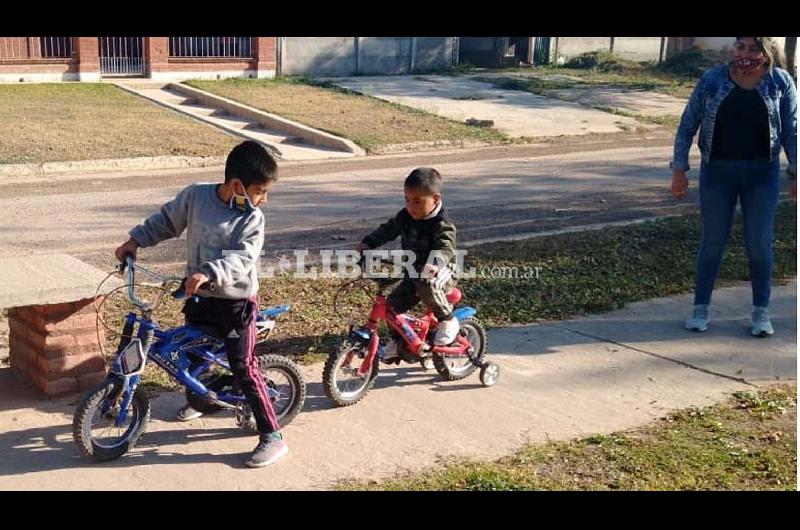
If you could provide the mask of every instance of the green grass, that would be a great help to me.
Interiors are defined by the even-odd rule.
[[[663,93],[678,97],[689,97],[696,80],[661,74],[649,74],[645,73],[627,74],[588,71],[582,70],[563,72],[559,69],[559,73],[581,76],[581,81],[572,81],[557,79],[538,78],[536,77],[523,79],[512,77],[476,77],[476,80],[490,83],[502,89],[525,91],[549,97],[558,97],[554,91],[566,89],[588,89],[600,86],[612,85],[631,90],[643,90]],[[649,116],[618,108],[599,105],[591,105],[595,109],[614,114],[633,118],[640,122],[673,129],[677,128],[681,116],[665,115]],[[628,126],[620,126],[624,130],[629,130]]]
[[[563,319],[582,314],[614,310],[632,302],[658,297],[691,292],[694,286],[695,259],[699,241],[700,223],[698,214],[694,214],[624,227],[543,237],[518,242],[496,243],[470,249],[468,261],[479,270],[484,267],[542,268],[538,280],[477,278],[462,282],[466,302],[476,307],[482,320],[491,325],[527,323],[542,319]],[[773,279],[778,282],[796,276],[796,208],[794,204],[781,203],[775,220],[774,261]],[[716,284],[721,286],[750,279],[740,221],[737,217]]]
[[[586,89],[603,85],[613,85],[632,90],[645,90],[659,92],[679,97],[689,97],[695,82],[675,79],[665,80],[639,75],[634,76],[602,73],[598,74],[588,74],[583,71],[577,72],[584,77],[582,81],[569,81],[538,78],[504,78],[476,77],[476,80],[487,82],[504,89],[525,91],[544,96],[552,97],[556,94],[552,91],[567,89]],[[642,123],[656,125],[666,128],[673,129],[677,128],[681,116],[666,115],[650,116],[644,115],[618,108],[599,105],[591,105],[595,109],[614,114],[633,118]],[[628,126],[620,125],[621,129],[627,131],[632,129]]]
[[[0,164],[48,162],[159,156],[225,156],[238,142],[237,138],[137,97],[109,84],[72,83],[0,85],[0,120],[4,132],[0,147]]]
[[[608,52],[589,52],[573,58],[563,66],[547,66],[532,68],[520,68],[504,69],[500,71],[512,73],[520,72],[541,74],[545,78],[536,78],[525,80],[505,78],[495,80],[506,88],[524,90],[543,95],[546,91],[570,88],[587,88],[600,85],[611,85],[623,87],[632,90],[642,90],[653,91],[681,98],[688,98],[702,72],[711,66],[720,62],[720,58],[715,54],[695,49],[690,49],[677,53],[659,65],[654,62],[637,62],[621,59]],[[572,76],[580,79],[575,81],[546,79],[548,75]]]
[[[510,141],[507,136],[495,130],[476,128],[419,110],[387,102],[373,97],[337,87],[331,84],[303,77],[290,77],[266,80],[230,79],[219,81],[187,81],[188,85],[232,99],[353,141],[371,154],[391,151],[403,144],[426,143],[447,143],[457,145],[461,143],[490,144]]]
[[[573,441],[528,445],[511,455],[492,462],[469,460],[453,461],[443,467],[380,483],[343,482],[338,489],[359,490],[462,490],[485,491],[548,490],[795,490],[797,482],[797,444],[796,385],[735,394],[728,402],[709,407],[684,409],[640,429],[607,435],[600,434]]]
[[[652,91],[669,95],[680,98],[689,98],[698,78],[644,71],[623,73],[546,67],[526,71],[546,76],[551,75],[565,75],[580,78],[574,81],[568,80],[540,78],[535,77],[524,79],[513,77],[476,77],[477,80],[492,83],[502,88],[514,90],[522,90],[546,96],[550,91],[557,90],[579,88],[589,88],[612,85],[630,90]]]

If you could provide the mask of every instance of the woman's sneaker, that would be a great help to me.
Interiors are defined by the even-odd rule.
[[[764,337],[773,335],[774,331],[769,316],[768,311],[766,307],[754,306],[751,319],[751,333],[753,336]]]
[[[703,332],[707,330],[709,319],[709,307],[706,303],[702,305],[695,305],[691,317],[685,321],[685,328],[688,330]]]

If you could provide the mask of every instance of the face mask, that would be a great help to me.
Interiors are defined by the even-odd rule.
[[[255,207],[250,200],[245,191],[243,186],[244,195],[239,195],[234,192],[230,200],[229,205],[230,209],[237,209],[241,211],[249,211],[255,209]]]
[[[764,61],[763,56],[756,59],[752,59],[741,57],[737,57],[733,59],[732,64],[735,69],[744,75],[749,75],[753,73],[763,65]]]

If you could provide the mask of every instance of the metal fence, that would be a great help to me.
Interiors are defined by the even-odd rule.
[[[138,76],[144,74],[143,44],[143,37],[98,37],[99,41],[100,69],[101,75],[108,76]]]
[[[61,58],[70,58],[73,54],[73,37],[0,37],[0,58],[5,59],[38,59]]]
[[[252,58],[253,50],[252,37],[169,37],[169,57],[204,58]]]

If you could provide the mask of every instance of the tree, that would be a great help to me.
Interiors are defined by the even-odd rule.
[[[797,37],[786,37],[784,50],[785,52],[787,64],[787,69],[792,76],[797,81],[796,65],[795,63],[796,55],[796,51]]]

